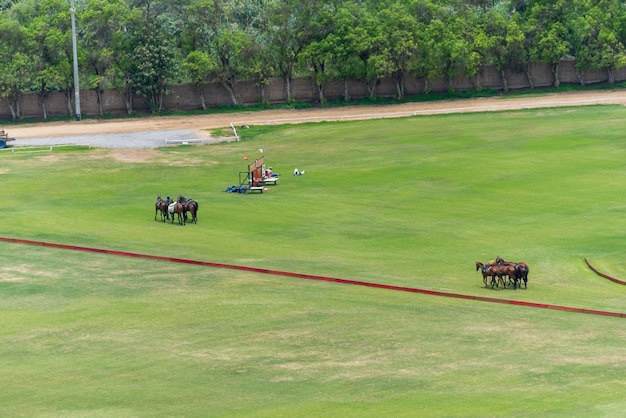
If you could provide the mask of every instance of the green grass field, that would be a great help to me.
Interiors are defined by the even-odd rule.
[[[2,236],[216,262],[447,292],[626,313],[626,288],[595,275],[584,263],[585,256],[603,272],[626,280],[626,199],[622,193],[626,185],[626,109],[619,106],[584,107],[268,127],[243,129],[241,142],[204,146],[186,146],[139,152],[135,162],[119,160],[115,151],[78,148],[49,152],[0,154]],[[0,242],[2,261],[0,284],[0,365],[5,375],[0,384],[0,399],[4,416],[86,417],[137,416],[377,417],[386,416],[621,416],[626,405],[625,319],[455,299],[228,270]],[[487,289],[473,263],[500,257],[530,264],[529,289]],[[261,147],[274,171],[282,174],[278,184],[262,194],[225,194],[246,167],[243,157],[256,158]],[[199,202],[199,223],[181,226],[153,221],[155,195],[190,196]],[[294,167],[307,171],[303,177],[291,176]]]

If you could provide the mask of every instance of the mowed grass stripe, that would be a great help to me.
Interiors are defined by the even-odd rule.
[[[111,150],[70,150],[59,153],[2,155],[2,236],[250,266],[472,295],[621,312],[626,300],[623,287],[598,277],[584,264],[584,256],[611,275],[624,271],[623,167],[625,110],[617,105],[593,107],[443,116],[246,129],[240,143],[159,149],[121,160]],[[417,415],[580,416],[617,415],[624,407],[623,319],[475,302],[221,270],[91,254],[72,254],[55,249],[1,244],[3,262],[0,289],[0,357],[5,378],[0,397],[6,415],[119,416],[413,416]],[[529,262],[531,273],[528,290],[486,290],[473,262],[496,256]],[[262,147],[268,162],[282,175],[279,184],[263,195],[235,195],[223,192],[245,167],[243,156],[255,157]],[[199,224],[182,227],[153,221],[155,194],[186,195],[200,201]],[[290,176],[294,167],[308,171],[303,177]]]
[[[4,237],[0,237],[0,241],[25,245],[41,246],[80,252],[105,254],[115,256],[129,257],[159,261],[208,267],[242,271],[300,279],[330,282],[339,284],[360,286],[380,289],[424,294],[428,295],[495,303],[501,303],[536,308],[549,309],[597,315],[620,317],[626,317],[626,313],[604,311],[548,304],[541,304],[529,302],[516,301],[508,299],[465,295],[456,293],[443,292],[404,286],[395,286],[378,283],[358,281],[326,276],[311,275],[294,272],[271,270],[246,266],[209,262],[205,261],[168,257],[128,252],[115,251],[99,248],[65,245],[39,241],[22,240]],[[620,280],[607,276],[603,276],[619,284],[624,284]],[[602,275],[594,268],[585,260],[590,268],[597,274]],[[518,282],[520,290],[522,285],[527,289],[527,283]]]

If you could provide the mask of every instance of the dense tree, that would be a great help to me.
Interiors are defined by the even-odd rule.
[[[76,0],[79,56],[82,87],[95,91],[104,114],[102,94],[106,88],[116,87],[125,100],[129,114],[133,112],[133,98],[139,94],[152,112],[160,112],[170,83],[193,82],[197,88],[202,108],[207,107],[203,87],[208,83],[220,83],[228,90],[233,104],[239,103],[238,85],[244,80],[259,87],[260,102],[265,102],[265,88],[275,76],[284,80],[286,100],[292,101],[291,81],[295,77],[313,77],[320,102],[325,102],[324,88],[329,79],[344,80],[344,100],[350,100],[349,81],[363,81],[371,98],[376,95],[376,86],[384,79],[393,81],[397,99],[405,96],[405,84],[408,77],[424,80],[424,91],[429,91],[430,79],[441,78],[447,80],[449,89],[455,89],[454,80],[461,76],[469,77],[480,90],[481,69],[491,64],[499,71],[504,89],[508,88],[507,73],[524,71],[533,87],[530,65],[533,60],[550,64],[554,77],[554,85],[559,86],[559,65],[565,59],[574,59],[581,83],[585,82],[581,74],[586,70],[604,70],[612,84],[616,70],[626,66],[626,4],[612,0],[313,0],[305,2],[294,0]],[[65,95],[68,111],[71,116],[74,95],[69,0],[0,0],[0,97],[7,101],[15,118],[21,117],[20,98],[27,91],[38,91],[43,117],[47,118],[46,100],[50,92],[57,91]]]
[[[310,41],[310,33],[306,29],[313,15],[312,10],[318,1],[303,2],[298,0],[276,0],[269,3],[271,8],[269,21],[270,45],[273,62],[277,71],[276,75],[284,79],[287,102],[292,102],[291,82],[296,72],[301,54]]]
[[[269,10],[266,0],[235,0],[239,3],[235,10],[234,15],[241,29],[250,36],[252,42],[248,47],[243,57],[242,62],[243,70],[241,76],[252,83],[259,88],[260,103],[266,104],[267,100],[265,92],[265,88],[270,84],[272,77],[276,75],[275,66],[271,52],[271,37],[269,33]]]
[[[215,80],[222,84],[228,90],[233,105],[239,104],[239,93],[237,88],[237,84],[245,73],[246,69],[244,58],[249,54],[253,46],[253,40],[246,32],[240,29],[232,29],[225,27],[220,27],[217,31],[217,36],[213,37],[212,48],[213,52],[217,58],[217,65],[215,69]]]
[[[199,95],[202,108],[206,109],[206,101],[204,91],[204,84],[213,81],[213,77],[218,65],[215,59],[210,53],[210,45],[212,37],[214,33],[213,29],[219,20],[216,11],[216,5],[214,0],[200,0],[187,5],[186,15],[188,23],[181,33],[181,40],[180,44],[184,58],[183,67],[190,79],[194,84]]]
[[[559,65],[562,60],[570,57],[571,46],[567,22],[567,17],[571,12],[570,8],[571,4],[569,0],[559,0],[552,2],[535,2],[527,9],[529,27],[534,27],[531,34],[534,46],[532,47],[531,56],[541,62],[544,62],[551,65],[554,78],[554,87],[560,86],[559,73]]]
[[[337,12],[332,5],[328,5],[321,3],[313,3],[313,7],[308,10],[310,18],[307,20],[308,24],[304,26],[304,30],[308,35],[306,39],[303,39],[303,49],[300,58],[305,67],[313,70],[315,83],[317,87],[319,100],[321,103],[325,103],[324,86],[329,76],[329,69],[332,65],[334,48],[339,40],[334,32],[335,28],[335,21],[334,16]]]
[[[49,91],[58,91],[62,93],[66,100],[68,115],[73,115],[74,84],[73,80],[71,24],[69,3],[63,0],[24,0],[14,4],[10,10],[10,16],[16,20],[24,29],[30,41],[28,52],[34,63],[34,71],[32,75],[36,81],[36,89],[39,94],[43,117],[47,118],[46,101]]]
[[[32,83],[32,79],[31,75],[34,71],[34,63],[33,59],[28,52],[28,38],[23,27],[19,26],[16,21],[8,19],[7,15],[0,12],[0,37],[4,42],[0,43],[0,98],[7,100],[11,111],[12,119],[16,120],[21,117],[21,98],[23,93]]]
[[[11,0],[3,0],[5,1],[0,1],[0,11],[6,10],[10,9],[13,4],[13,1]]]
[[[348,1],[342,4],[334,15],[334,31],[328,35],[329,53],[331,57],[331,75],[344,82],[344,101],[350,101],[349,80],[364,80],[366,76],[367,57],[372,49],[372,38],[368,35],[365,25],[361,24],[367,17],[367,11],[356,2]]]
[[[396,97],[400,99],[404,97],[405,93],[405,77],[409,74],[412,62],[417,54],[420,42],[419,37],[420,29],[417,22],[411,14],[407,13],[406,7],[396,4],[379,12],[378,19],[382,26],[381,36],[378,41],[383,45],[380,50],[382,75],[386,76],[390,76],[394,82],[396,87]]]
[[[626,66],[626,52],[624,35],[625,11],[623,5],[613,1],[601,0],[599,1],[583,1],[578,5],[587,8],[581,20],[571,20],[580,24],[579,31],[574,31],[578,35],[574,44],[582,48],[578,50],[581,61],[587,68],[598,69],[606,69],[608,76],[609,84],[614,84],[614,70]]]
[[[203,1],[188,6],[188,14],[193,25],[189,25],[183,33],[186,57],[185,68],[190,72],[204,104],[203,84],[210,81],[222,84],[228,91],[233,104],[239,104],[238,81],[249,78],[262,87],[269,83],[267,71],[268,55],[265,51],[267,40],[266,22],[264,18],[264,2],[260,0],[233,0],[221,2],[208,0]]]
[[[204,84],[210,81],[212,74],[217,70],[217,64],[208,53],[197,50],[189,52],[183,63],[183,69],[186,71],[197,90],[200,97],[202,109],[207,109],[204,91]]]
[[[102,94],[105,88],[114,86],[115,78],[115,71],[114,64],[115,58],[114,44],[113,40],[115,36],[124,36],[125,24],[125,18],[128,13],[127,4],[122,0],[89,0],[84,10],[79,10],[77,14],[81,17],[80,22],[81,32],[82,58],[81,62],[85,67],[87,78],[87,88],[93,89],[97,93],[100,114],[104,114]]]
[[[166,2],[149,0],[139,0],[134,2],[136,6],[131,9],[125,18],[123,31],[114,32],[113,40],[115,56],[116,84],[125,98],[128,113],[132,113],[133,105],[133,95],[137,94],[142,97],[147,108],[153,113],[159,113],[163,106],[163,96],[167,94],[169,82],[177,76],[178,64],[175,37],[178,26],[172,23],[176,21],[176,16],[172,16]]]
[[[134,91],[143,96],[148,107],[152,113],[159,113],[162,109],[163,97],[167,92],[169,78],[174,74],[174,54],[168,39],[161,35],[158,28],[146,22],[146,25],[135,29],[134,36],[134,44],[128,61],[130,66],[129,71]]]

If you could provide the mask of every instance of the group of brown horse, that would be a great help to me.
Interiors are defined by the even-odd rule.
[[[514,289],[521,286],[523,280],[525,289],[527,287],[529,268],[525,262],[509,262],[504,260],[500,257],[497,257],[496,260],[486,264],[480,262],[476,262],[476,270],[480,270],[482,274],[485,287],[488,287],[488,278],[491,277],[491,288],[500,284],[505,288],[507,284],[512,284]],[[505,276],[509,280],[506,284],[504,280]]]
[[[171,200],[168,195],[167,200],[162,199],[161,195],[158,194],[155,205],[155,215],[154,219],[157,220],[157,216],[159,213],[161,217],[161,221],[165,222],[169,219],[172,224],[177,216],[177,218],[179,225],[185,225],[188,220],[188,214],[191,215],[191,222],[197,225],[197,219],[198,203],[192,199],[188,199],[181,195],[177,200]]]

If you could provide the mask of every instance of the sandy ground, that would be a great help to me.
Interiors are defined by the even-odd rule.
[[[149,148],[163,145],[166,139],[171,138],[175,141],[183,141],[187,138],[204,138],[210,143],[210,129],[234,126],[236,130],[242,126],[254,124],[272,124],[295,123],[326,120],[349,120],[429,114],[463,112],[471,112],[600,104],[619,104],[626,105],[626,91],[595,91],[564,93],[510,98],[505,96],[491,98],[398,104],[398,105],[319,108],[296,110],[274,110],[193,116],[163,117],[151,117],[127,120],[109,120],[103,121],[88,119],[80,121],[52,122],[19,125],[14,127],[4,127],[16,141],[9,144],[14,146],[39,145],[35,139],[47,138],[48,143],[84,143],[95,140],[104,134],[100,141],[91,145],[107,147],[106,141],[111,142],[107,134],[126,134],[126,142],[132,142],[134,138],[144,138],[129,148]],[[73,141],[79,137],[82,141]]]

